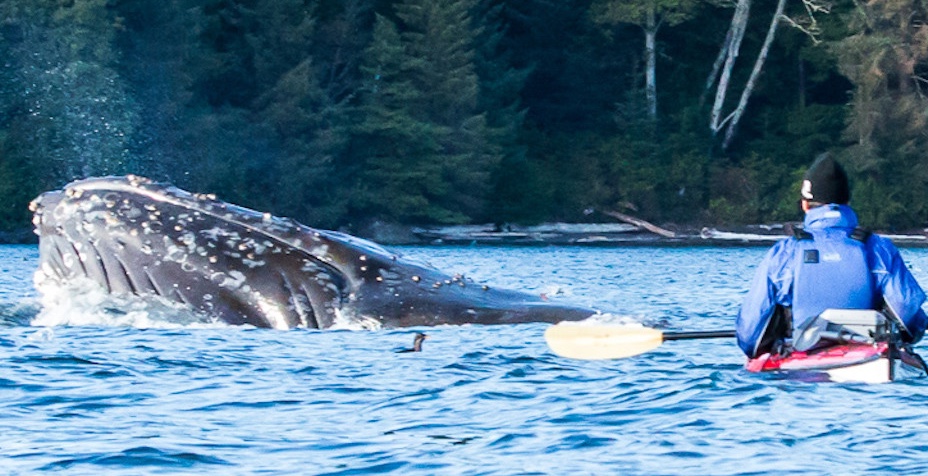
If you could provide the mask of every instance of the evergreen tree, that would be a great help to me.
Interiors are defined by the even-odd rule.
[[[863,1],[850,14],[851,35],[836,44],[835,50],[839,58],[841,70],[856,87],[851,104],[852,111],[845,135],[850,143],[844,154],[857,178],[852,198],[865,224],[876,227],[905,227],[924,226],[928,218],[928,160],[924,152],[928,145],[928,101],[925,96],[924,76],[928,69],[928,6],[918,0]]]
[[[26,228],[29,224],[27,203],[40,192],[58,187],[74,179],[94,175],[117,174],[140,171],[140,166],[128,152],[132,135],[138,126],[136,106],[116,69],[120,56],[114,42],[115,34],[123,24],[105,0],[62,2],[27,0],[7,0],[0,3],[0,75],[0,204],[0,228],[10,230]]]
[[[0,4],[0,17],[4,18],[7,56],[6,121],[14,136],[8,136],[5,155],[33,165],[43,187],[59,186],[65,182],[85,176],[134,172],[138,169],[129,153],[130,139],[138,124],[136,106],[115,68],[120,58],[114,43],[116,31],[122,27],[121,20],[108,5],[107,0],[91,0],[68,2],[10,0]]]
[[[194,94],[194,85],[199,79],[199,73],[208,58],[199,37],[207,20],[198,0],[165,0],[157,3],[144,0],[125,0],[118,3],[118,13],[124,20],[124,27],[119,34],[117,42],[123,54],[119,72],[129,85],[131,95],[136,101],[142,127],[137,128],[131,142],[130,152],[144,167],[144,173],[152,179],[163,180],[191,189],[203,189],[204,184],[197,181],[200,147],[211,142],[208,137],[196,136],[192,134],[203,114],[210,114],[211,110],[196,105],[203,105],[203,99]]]
[[[141,135],[136,153],[162,166],[158,175],[185,187],[217,193],[224,199],[255,208],[268,210],[319,226],[334,225],[343,214],[346,199],[332,164],[347,142],[343,129],[353,77],[350,62],[329,61],[332,42],[345,41],[345,36],[357,30],[365,10],[362,0],[327,6],[326,40],[317,29],[316,0],[283,0],[279,2],[226,1],[198,2],[174,0],[161,4],[131,0],[121,4],[131,26],[123,41],[133,61],[129,68],[143,102],[148,126]],[[159,42],[151,36],[173,31],[175,42]],[[342,46],[339,53],[357,58],[358,52]],[[335,23],[343,26],[340,34],[332,30]],[[335,63],[342,74],[332,74]]]
[[[337,167],[348,144],[349,92],[357,88],[354,60],[340,58],[360,56],[360,44],[351,37],[366,19],[369,8],[361,1],[344,2],[338,10],[329,5],[324,33],[317,32],[319,14],[314,6],[301,0],[256,5],[257,32],[250,41],[254,48],[258,88],[262,92],[255,103],[256,120],[267,127],[274,153],[273,163],[268,165],[265,195],[275,197],[271,208],[317,226],[333,226],[344,216],[349,198],[344,185],[346,174]]]
[[[353,207],[362,214],[369,213],[396,219],[438,219],[444,211],[430,203],[430,198],[443,192],[436,156],[441,152],[431,125],[415,117],[408,108],[423,93],[411,83],[407,69],[405,48],[395,24],[378,14],[374,26],[372,43],[365,52],[361,70],[366,80],[359,111],[361,118],[355,129],[352,151],[354,156],[359,157],[358,178]]]
[[[527,157],[523,134],[526,111],[521,104],[521,93],[531,69],[527,67],[519,68],[514,66],[513,52],[503,43],[509,28],[503,13],[506,2],[495,0],[484,0],[477,9],[479,23],[484,26],[479,29],[478,46],[475,64],[480,83],[480,96],[479,109],[487,112],[487,129],[492,138],[490,142],[499,146],[501,158],[499,167],[495,168],[495,176],[490,180],[494,187],[491,196],[492,216],[485,217],[498,222],[530,219],[537,208],[530,205],[532,192],[538,186],[537,175]]]
[[[402,29],[384,17],[377,17],[372,44],[366,51],[362,70],[368,82],[362,102],[363,123],[357,128],[356,153],[366,158],[359,189],[359,208],[392,219],[447,222],[464,222],[480,216],[484,210],[490,175],[499,162],[499,149],[491,141],[484,114],[478,110],[480,89],[474,63],[474,43],[477,33],[471,23],[472,0],[406,0],[395,7]]]
[[[499,147],[489,139],[485,113],[479,110],[480,87],[475,68],[475,43],[479,30],[475,29],[471,14],[476,5],[476,0],[446,0],[442,1],[410,0],[396,5],[397,14],[405,26],[402,35],[410,61],[409,70],[414,87],[424,92],[419,103],[412,102],[413,114],[431,124],[439,135],[436,139],[441,149],[439,157],[441,180],[446,183],[446,189],[433,199],[437,205],[457,215],[454,221],[462,221],[478,217],[483,213],[490,177],[499,160]]]

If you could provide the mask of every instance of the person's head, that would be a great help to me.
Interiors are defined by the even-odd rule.
[[[850,196],[848,178],[846,173],[839,163],[835,161],[829,153],[825,153],[818,156],[815,161],[805,173],[801,188],[801,205],[804,212],[812,208],[827,204],[848,204]]]

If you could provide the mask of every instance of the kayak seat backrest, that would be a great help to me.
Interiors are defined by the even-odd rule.
[[[831,323],[839,325],[850,331],[863,336],[872,336],[877,332],[879,327],[885,326],[886,318],[881,312],[873,310],[847,309],[827,309],[821,313],[819,317]]]
[[[798,239],[797,254],[797,265],[794,271],[792,313],[794,330],[800,328],[827,309],[848,309],[871,310],[877,307],[878,297],[873,276],[869,269],[866,250],[864,244],[843,229],[826,228],[810,230],[811,239]]]

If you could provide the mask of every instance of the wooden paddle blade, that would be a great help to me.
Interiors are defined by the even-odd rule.
[[[548,328],[544,335],[549,348],[557,355],[568,358],[592,360],[617,359],[637,355],[656,348],[663,342],[663,333],[656,329],[634,326],[557,324]]]

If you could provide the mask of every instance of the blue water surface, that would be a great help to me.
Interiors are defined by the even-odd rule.
[[[742,354],[731,339],[669,342],[641,356],[612,361],[579,361],[556,357],[542,339],[546,324],[432,327],[422,353],[394,353],[411,345],[415,329],[368,331],[267,330],[244,327],[139,327],[100,322],[94,325],[40,327],[31,322],[43,310],[31,279],[38,262],[35,246],[0,246],[0,474],[135,475],[158,474],[286,475],[297,474],[511,475],[516,474],[740,475],[765,474],[928,474],[928,380],[918,379],[879,385],[796,382],[744,372]],[[544,294],[553,300],[587,305],[675,330],[728,329],[764,248],[598,248],[570,247],[398,247],[394,250],[486,284]],[[906,248],[902,254],[920,282],[928,284],[928,250]]]

